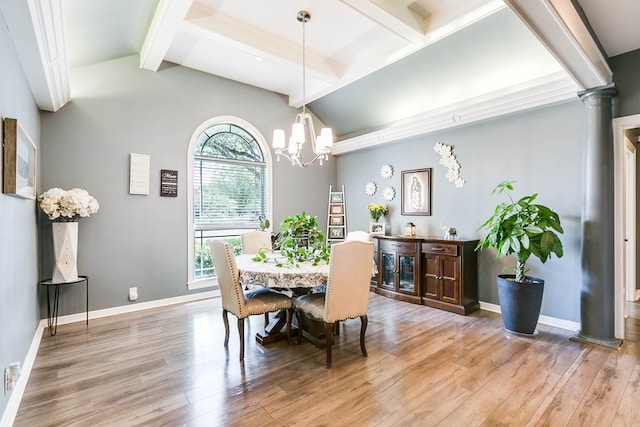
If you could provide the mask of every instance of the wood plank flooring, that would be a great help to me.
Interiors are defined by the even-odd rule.
[[[361,356],[359,346],[359,320],[343,322],[334,350],[332,369],[324,369],[325,352],[307,343],[291,346],[282,341],[264,347],[256,343],[253,335],[263,327],[263,316],[254,316],[248,324],[245,364],[239,364],[237,328],[232,315],[230,346],[225,351],[219,298],[94,320],[86,327],[83,322],[59,326],[57,336],[50,337],[46,331],[14,425],[20,426],[328,426],[640,426],[640,343],[627,340],[619,351],[569,341],[570,331],[540,325],[538,337],[526,338],[505,333],[499,315],[483,311],[464,317],[432,308],[396,301],[371,293],[367,337],[368,359]]]

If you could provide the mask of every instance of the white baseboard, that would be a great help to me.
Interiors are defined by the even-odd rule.
[[[538,321],[539,323],[568,330],[572,331],[576,331],[580,330],[581,326],[580,322],[576,322],[542,315],[540,315]],[[501,314],[501,310],[499,305],[485,302],[480,302],[480,308],[484,310]]]
[[[45,320],[44,327],[42,322],[40,322],[35,332],[33,339],[21,368],[21,374],[16,383],[15,387],[12,392],[6,407],[5,407],[2,418],[0,420],[0,427],[11,427],[13,424],[23,396],[40,344],[46,322]]]
[[[14,422],[35,360],[44,331],[47,329],[47,319],[41,319],[38,325],[28,352],[22,365],[21,374],[11,395],[0,420],[0,427],[11,427]],[[219,290],[176,297],[140,303],[133,303],[123,306],[89,312],[89,318],[94,319],[138,311],[165,306],[211,298],[220,296]],[[69,315],[58,317],[58,325],[67,324],[86,320],[86,312]]]

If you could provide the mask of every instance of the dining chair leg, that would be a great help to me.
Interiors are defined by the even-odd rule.
[[[291,323],[292,322],[293,308],[292,310],[291,308],[286,310],[286,330],[287,340],[289,345],[292,345]]]
[[[265,314],[264,312],[265,326],[265,330],[268,327],[270,319],[269,321],[269,314],[267,311]]]
[[[368,319],[367,315],[363,315],[365,316],[360,316],[361,323],[360,340],[360,344],[362,353],[364,357],[367,357],[367,353],[365,345],[365,334],[367,327],[368,323]]]
[[[302,315],[300,311],[295,311],[297,322],[298,330],[298,334],[297,343],[300,344],[302,343]]]
[[[238,328],[240,343],[240,345],[239,350],[240,348],[239,360],[242,362],[244,359],[244,318],[238,318]]]
[[[326,348],[326,367],[331,369],[332,357],[333,334],[334,330],[334,323],[325,323]]]
[[[224,346],[226,347],[228,346],[229,336],[229,328],[228,315],[228,311],[223,309],[222,314],[223,321],[224,325],[225,333]]]

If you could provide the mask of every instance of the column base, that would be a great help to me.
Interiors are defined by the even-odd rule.
[[[620,339],[615,338],[611,339],[600,339],[592,337],[586,335],[580,331],[577,331],[569,340],[573,341],[587,344],[598,345],[617,350],[621,348],[623,341]]]

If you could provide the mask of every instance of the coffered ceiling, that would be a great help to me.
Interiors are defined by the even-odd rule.
[[[356,147],[408,135],[575,97],[575,91],[611,82],[611,73],[605,58],[640,48],[640,2],[629,0],[344,0],[0,0],[0,10],[27,72],[34,96],[41,110],[55,111],[75,95],[68,70],[129,55],[140,56],[140,67],[151,72],[162,72],[161,64],[165,61],[286,95],[294,108],[307,102],[320,119],[333,127],[337,137]],[[312,15],[305,27],[306,85],[302,85],[302,25],[295,17],[303,9]],[[583,9],[603,49],[604,55],[580,17]]]

